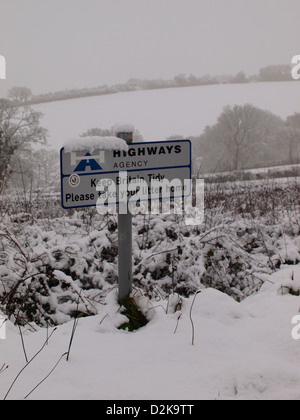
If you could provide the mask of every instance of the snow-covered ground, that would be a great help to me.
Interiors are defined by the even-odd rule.
[[[170,399],[188,400],[213,399],[300,399],[300,373],[299,366],[300,342],[292,339],[292,318],[299,313],[300,297],[283,293],[282,285],[298,284],[300,280],[300,265],[285,268],[270,276],[265,276],[266,283],[258,293],[239,303],[221,292],[211,289],[204,290],[194,298],[184,299],[182,309],[174,313],[176,297],[172,298],[166,314],[167,302],[151,303],[143,297],[141,304],[144,308],[158,307],[147,312],[151,320],[147,326],[134,333],[121,331],[116,328],[123,320],[123,316],[118,313],[119,307],[116,302],[116,291],[111,292],[107,297],[105,306],[100,306],[98,316],[80,319],[71,349],[69,363],[64,357],[53,372],[28,398],[33,399],[97,399],[101,400]],[[73,324],[71,322],[58,327],[50,339],[49,343],[27,368],[21,373],[6,399],[22,399],[36,387],[51,371],[64,353],[68,350]],[[4,397],[17,374],[26,363],[18,328],[8,323],[6,340],[0,340],[0,368],[4,363],[10,366],[0,376],[0,399]],[[46,339],[46,330],[42,329],[37,332],[24,334],[25,348],[29,359],[42,347]],[[192,345],[192,324],[190,318],[191,307],[194,327],[194,345]]]
[[[58,150],[71,137],[76,137],[91,128],[98,127],[104,129],[110,128],[121,121],[131,122],[142,135],[146,141],[159,141],[173,135],[192,136],[201,134],[206,125],[214,125],[224,106],[229,105],[242,105],[249,103],[264,110],[268,110],[283,118],[300,111],[300,83],[290,82],[272,82],[266,83],[236,84],[165,89],[160,90],[128,92],[102,96],[85,98],[35,105],[35,109],[43,113],[42,125],[49,130],[49,144]]]

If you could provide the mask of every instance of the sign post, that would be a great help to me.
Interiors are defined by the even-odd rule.
[[[118,273],[119,295],[119,299],[121,300],[129,296],[132,290],[132,216],[128,208],[128,202],[119,204],[118,221]],[[126,144],[131,144],[133,139],[133,133],[131,132],[127,133],[121,132],[117,133],[117,137],[122,139],[128,143]]]

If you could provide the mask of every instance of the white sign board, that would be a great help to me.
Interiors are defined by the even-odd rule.
[[[97,190],[97,186],[103,179],[108,179],[114,182],[117,187],[126,171],[127,182],[145,181],[149,188],[149,196],[146,200],[151,200],[151,185],[156,181],[169,181],[180,180],[183,187],[181,191],[171,189],[171,197],[185,197],[190,195],[191,187],[184,187],[186,180],[191,180],[191,142],[187,140],[178,140],[174,141],[134,143],[129,144],[128,151],[120,150],[110,150],[76,151],[66,152],[64,148],[61,149],[61,182],[62,204],[65,209],[96,206],[99,198],[103,192]],[[117,191],[116,204],[123,202]]]

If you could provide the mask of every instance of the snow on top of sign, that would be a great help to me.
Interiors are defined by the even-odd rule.
[[[85,151],[87,150],[91,152],[98,150],[116,150],[127,151],[128,147],[127,143],[123,140],[119,138],[111,136],[102,137],[98,136],[87,136],[89,137],[70,138],[64,145],[65,152]]]

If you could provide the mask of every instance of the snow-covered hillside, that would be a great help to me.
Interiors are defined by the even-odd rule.
[[[275,114],[284,118],[300,111],[300,83],[290,82],[276,82],[272,83],[237,84],[191,87],[121,93],[104,96],[84,98],[38,105],[33,107],[45,114],[41,124],[49,130],[49,144],[58,150],[69,137],[76,137],[91,128],[96,127],[107,129],[120,122],[131,122],[140,132],[146,141],[163,140],[167,137],[174,135],[190,136],[201,134],[205,126],[214,124],[222,111],[223,107],[227,105],[242,105],[248,103],[264,110],[268,110]]]
[[[266,282],[260,292],[239,303],[221,292],[211,289],[205,290],[194,298],[181,298],[183,304],[174,311],[178,296],[171,296],[170,302],[164,301],[158,305],[143,298],[143,308],[156,307],[148,311],[149,325],[134,333],[120,331],[116,327],[124,321],[116,301],[116,292],[112,290],[97,316],[79,320],[71,349],[69,362],[62,356],[68,349],[73,326],[73,322],[59,326],[43,350],[23,371],[8,394],[7,399],[23,399],[33,390],[28,399],[95,399],[104,400],[169,399],[173,400],[230,399],[300,399],[299,342],[292,338],[292,318],[298,314],[300,302],[299,297],[286,294],[283,285],[300,284],[300,266],[283,269],[275,274],[265,277]],[[25,365],[25,360],[18,328],[8,323],[6,341],[0,339],[0,367],[4,364],[9,366],[0,376],[0,399],[4,397],[17,375]],[[46,330],[24,334],[25,349],[29,360],[42,348],[46,339]],[[193,333],[190,312],[194,327],[194,345],[192,345]],[[50,374],[38,388],[33,389]]]

